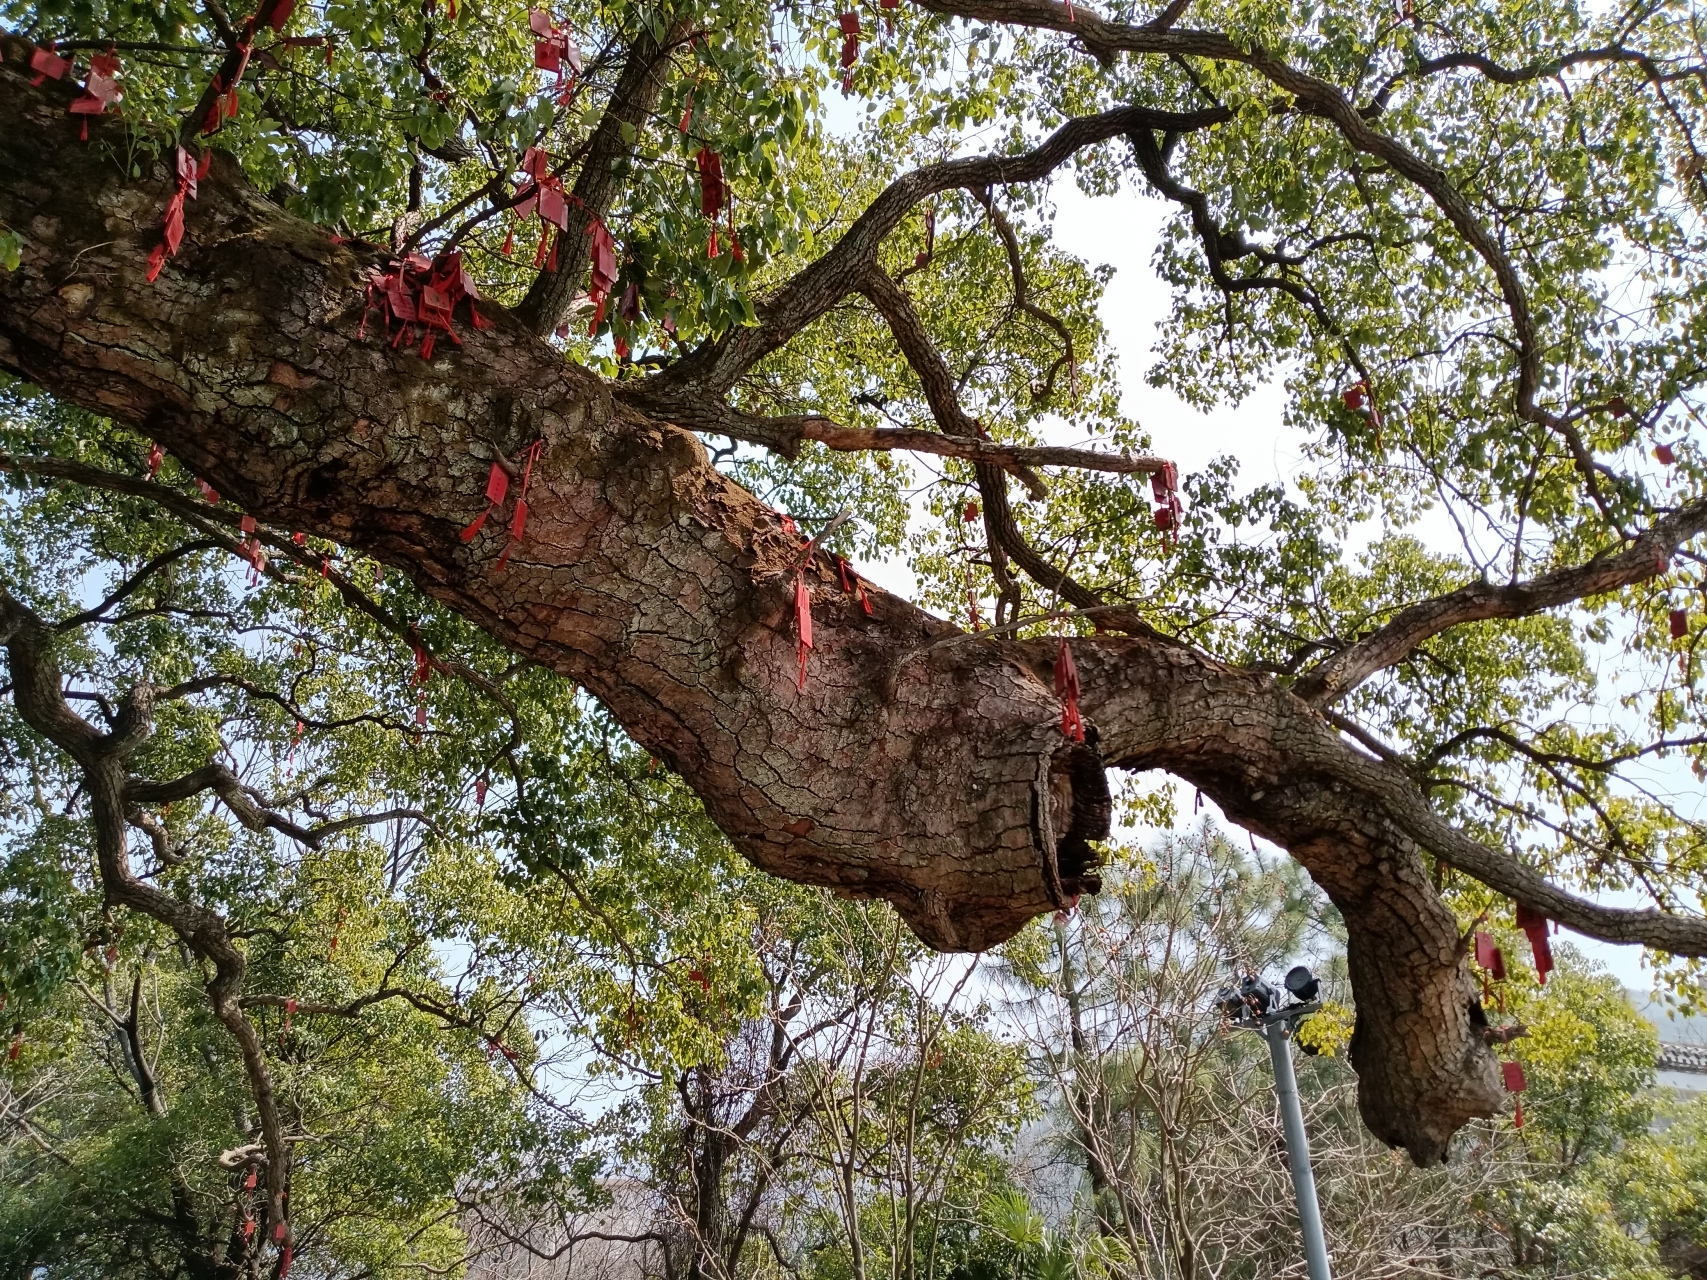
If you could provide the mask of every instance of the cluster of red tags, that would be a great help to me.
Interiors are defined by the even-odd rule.
[[[257,586],[261,580],[268,562],[258,536],[256,519],[250,515],[243,515],[240,520],[240,532],[242,536],[239,544],[238,553],[250,566],[248,586],[252,587]]]
[[[104,114],[109,108],[115,108],[124,95],[118,81],[120,62],[115,50],[110,47],[107,52],[92,56],[83,94],[69,103],[68,112],[83,117],[80,137],[82,141],[88,141],[88,117]],[[37,48],[32,51],[30,66],[34,74],[31,84],[38,87],[47,80],[61,80],[72,68],[72,61],[57,55],[51,45],[47,48]]]
[[[511,210],[520,223],[537,213],[543,226],[534,262],[535,269],[545,266],[556,272],[558,240],[569,228],[569,205],[584,207],[574,194],[565,190],[560,177],[550,172],[549,158],[543,149],[531,146],[522,157],[521,166],[528,179]],[[586,230],[590,243],[590,277],[588,295],[596,310],[588,333],[595,336],[604,319],[606,307],[617,276],[616,244],[606,224],[597,215],[590,215]],[[638,289],[631,284],[623,299],[622,309],[627,319],[638,319]],[[513,228],[502,247],[506,256],[513,252]],[[561,336],[567,336],[567,329],[559,330]],[[626,354],[626,346],[618,354]]]
[[[535,44],[535,67],[558,75],[560,86],[559,101],[567,97],[583,68],[583,54],[566,30],[557,26],[547,12],[529,9],[529,28],[537,38]],[[566,82],[563,75],[563,67],[567,62],[571,73]]]
[[[255,31],[263,24],[279,32],[291,16],[296,0],[265,0],[261,8],[245,22],[237,47],[238,62],[228,84],[218,72],[210,83],[209,109],[200,129],[204,135],[216,132],[224,119],[235,118],[239,108],[237,88],[250,59]],[[212,153],[204,152],[198,161],[180,145],[174,155],[175,189],[163,216],[162,241],[151,251],[146,279],[151,282],[157,279],[167,259],[176,255],[184,232],[184,201],[196,198],[198,182],[208,174]],[[110,53],[95,60],[101,73],[101,89],[104,93],[111,84],[112,101],[117,102],[116,78],[118,63]],[[91,114],[101,113],[87,99],[101,100],[95,84],[97,72],[93,70],[85,97],[72,103],[69,110]],[[287,44],[319,43],[324,37],[287,40]],[[38,81],[46,73],[38,66]]]
[[[1538,982],[1544,986],[1554,966],[1548,935],[1550,920],[1539,912],[1519,904],[1515,908],[1515,923],[1526,934],[1532,950]],[[1474,936],[1474,952],[1476,964],[1482,971],[1484,1003],[1495,994],[1503,1011],[1503,993],[1491,985],[1505,982],[1507,976],[1503,952],[1488,932],[1479,929]],[[1527,1088],[1522,1064],[1516,1061],[1503,1061],[1501,1065],[1503,1083],[1508,1092],[1519,1094]],[[1519,1098],[1514,1119],[1518,1129],[1523,1125],[1522,1104]]]
[[[840,65],[842,69],[842,90],[845,95],[852,91],[852,69],[858,58],[860,39],[862,31],[859,15],[854,10],[838,14],[838,23],[843,39],[840,58]],[[893,13],[899,6],[899,0],[879,0],[880,8],[885,11],[885,23],[892,34],[893,28]]]
[[[358,336],[364,336],[368,315],[377,311],[384,321],[393,349],[413,340],[417,326],[421,333],[419,353],[423,360],[431,359],[437,336],[442,333],[458,346],[462,344],[451,323],[456,307],[466,299],[471,322],[477,330],[491,329],[493,323],[481,315],[475,303],[481,296],[464,266],[460,250],[430,260],[419,254],[410,254],[384,268],[369,268],[366,303]]]

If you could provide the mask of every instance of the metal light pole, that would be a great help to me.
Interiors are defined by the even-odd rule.
[[[1297,966],[1286,975],[1285,986],[1297,1002],[1275,1009],[1276,994],[1256,976],[1248,975],[1237,992],[1224,990],[1218,1000],[1233,1025],[1255,1031],[1267,1041],[1272,1062],[1290,1166],[1299,1213],[1309,1280],[1331,1280],[1331,1272],[1289,1043],[1301,1018],[1321,1008],[1315,997],[1320,985],[1305,966]]]

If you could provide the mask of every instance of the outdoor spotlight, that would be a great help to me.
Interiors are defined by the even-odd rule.
[[[1247,974],[1240,985],[1240,995],[1250,1009],[1259,1015],[1266,1014],[1275,1003],[1275,994],[1268,984],[1255,974]]]
[[[1320,981],[1307,966],[1298,965],[1288,971],[1284,979],[1284,985],[1293,998],[1302,1003],[1306,1003],[1317,998],[1320,988]]]

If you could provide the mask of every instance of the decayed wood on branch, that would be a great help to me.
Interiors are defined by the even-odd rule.
[[[1091,741],[1065,742],[1050,677],[1055,645],[961,634],[903,600],[873,589],[869,615],[841,589],[833,560],[819,553],[805,566],[816,631],[805,690],[799,692],[791,594],[801,546],[779,516],[713,468],[693,431],[692,406],[720,402],[740,374],[851,292],[863,294],[882,314],[923,383],[940,429],[977,465],[990,537],[1022,570],[1078,609],[1105,603],[1024,544],[1006,502],[1006,471],[1069,460],[987,454],[951,392],[932,387],[940,360],[903,290],[879,268],[876,248],[912,206],[941,190],[1039,178],[1083,147],[1143,128],[1206,128],[1218,112],[1179,117],[1127,108],[1067,123],[1031,153],[947,161],[896,180],[830,249],[766,303],[759,320],[650,379],[611,385],[547,347],[521,319],[480,303],[495,325],[424,361],[360,330],[364,273],[383,251],[330,240],[258,194],[222,156],[188,208],[184,248],[152,286],[143,274],[169,188],[164,168],[129,181],[98,146],[76,147],[66,85],[29,86],[24,45],[7,40],[0,75],[0,217],[27,237],[21,268],[0,278],[0,365],[60,397],[143,430],[260,521],[332,539],[392,566],[522,656],[571,678],[599,697],[636,741],[677,769],[742,854],[779,877],[890,901],[921,938],[941,949],[983,950],[1096,882],[1093,844],[1109,827],[1107,768],[1162,769],[1198,786],[1234,820],[1290,851],[1331,897],[1345,919],[1358,1023],[1351,1050],[1363,1116],[1375,1133],[1424,1162],[1439,1160],[1452,1133],[1502,1102],[1496,1062],[1480,1035],[1458,931],[1424,864],[1428,854],[1585,933],[1707,955],[1707,922],[1658,912],[1609,909],[1565,893],[1511,856],[1470,839],[1439,816],[1403,769],[1358,750],[1309,703],[1265,672],[1234,668],[1111,611],[1098,621],[1130,633],[1073,640]],[[1368,124],[1312,82],[1202,33],[1118,27],[1080,12],[1082,40],[1248,60],[1373,148]],[[526,541],[498,574],[501,530],[462,542],[494,455],[516,456],[540,440]],[[107,769],[45,699],[24,712],[37,729]],[[122,808],[108,858],[119,902],[153,891],[123,870]],[[960,7],[1006,20],[1034,20],[1061,6],[1022,0]],[[92,140],[116,139],[121,123],[93,120]]]

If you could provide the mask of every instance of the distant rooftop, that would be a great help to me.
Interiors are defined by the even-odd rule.
[[[1686,1093],[1707,1092],[1707,1015],[1685,1016],[1674,1014],[1664,1003],[1638,991],[1627,990],[1626,994],[1633,1006],[1657,1030],[1661,1044],[1657,1064],[1657,1084]]]

